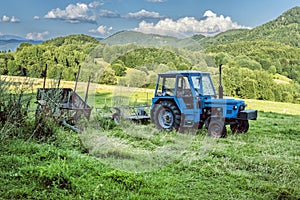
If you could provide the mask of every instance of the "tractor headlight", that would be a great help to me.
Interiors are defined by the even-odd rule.
[[[235,105],[233,106],[233,110],[237,110],[238,107]]]
[[[241,105],[239,109],[241,111],[245,109],[245,106],[243,105]]]

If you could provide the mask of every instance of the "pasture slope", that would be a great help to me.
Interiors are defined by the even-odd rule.
[[[226,139],[215,139],[207,137],[205,130],[183,134],[172,132],[157,132],[153,125],[121,124],[117,125],[93,119],[91,123],[93,131],[79,135],[61,127],[53,125],[55,132],[49,137],[32,137],[33,133],[27,133],[28,127],[20,127],[17,135],[5,137],[7,130],[1,129],[0,160],[0,199],[300,199],[300,139],[300,104],[294,104],[247,100],[248,108],[259,109],[259,120],[250,122],[250,131],[246,134],[231,134],[229,130]],[[115,145],[113,151],[105,151],[103,147]],[[34,122],[34,117],[27,119],[29,126]],[[114,143],[97,143],[97,141],[114,141]],[[91,145],[87,140],[94,140],[95,146]],[[139,170],[140,165],[144,165],[145,169]],[[98,140],[105,137],[110,140]],[[172,152],[178,153],[173,156]],[[130,163],[127,168],[126,162]]]

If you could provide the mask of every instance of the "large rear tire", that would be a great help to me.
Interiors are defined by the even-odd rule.
[[[181,114],[179,110],[176,105],[173,104],[175,103],[168,101],[163,101],[159,104],[156,104],[154,108],[152,119],[158,130],[171,130],[173,129],[178,130],[180,126],[181,118]]]
[[[208,136],[210,136],[216,138],[221,138],[226,137],[227,132],[226,127],[224,123],[225,122],[220,119],[216,118],[215,120],[214,118],[210,120],[208,127]]]
[[[249,128],[249,124],[248,120],[238,120],[237,123],[233,124],[230,125],[230,126],[232,133],[245,133],[247,132]]]

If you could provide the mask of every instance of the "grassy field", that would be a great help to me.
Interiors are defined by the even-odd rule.
[[[279,113],[286,114],[296,115],[300,115],[300,104],[296,104],[279,102],[266,101],[256,100],[245,100],[248,105],[248,109],[256,109],[260,111],[269,112]]]
[[[35,120],[30,118],[26,119],[27,127],[19,127],[17,136],[5,137],[8,131],[2,128],[0,132],[0,199],[300,199],[300,138],[300,112],[299,105],[261,101],[245,100],[249,108],[260,110],[258,121],[250,121],[250,131],[245,134],[231,134],[229,130],[227,138],[215,139],[206,136],[206,130],[193,131],[183,134],[175,132],[158,132],[152,124],[142,125],[126,122],[115,124],[95,117],[90,121],[90,125],[80,135],[58,126],[54,130],[54,134],[48,137],[32,137],[33,133],[27,131]],[[119,94],[127,94],[129,103],[136,103],[135,99],[142,99],[149,90],[142,91],[134,89],[125,92],[123,88],[94,85],[89,101],[98,106],[105,104],[111,105],[111,99]],[[82,83],[82,93],[85,87]]]
[[[0,159],[0,195],[2,199],[147,199],[299,199],[300,153],[299,147],[300,123],[300,116],[260,112],[258,121],[252,121],[250,131],[246,134],[233,135],[229,134],[227,138],[217,140],[207,137],[205,131],[187,134],[182,134],[174,132],[156,132],[151,125],[146,126],[131,124],[124,126],[119,125],[110,130],[100,128],[96,131],[88,131],[81,135],[58,128],[57,133],[43,142],[26,138],[14,138],[2,140],[0,150],[1,154]]]
[[[138,88],[133,88],[118,86],[113,86],[97,84],[90,84],[89,91],[88,102],[96,108],[100,108],[105,106],[109,106],[120,105],[120,99],[122,99],[122,103],[128,105],[151,105],[151,99],[153,95],[154,91],[152,89]],[[300,104],[295,104],[279,102],[265,101],[249,99],[244,100],[248,106],[247,109],[255,109],[260,111],[269,112],[288,114],[296,115],[300,115]],[[8,80],[17,83],[19,88],[20,84],[23,88],[27,88],[27,91],[33,93],[34,96],[37,88],[43,87],[43,79],[6,76],[0,76],[0,80]],[[77,86],[77,92],[83,97],[85,97],[87,87],[87,83],[79,82]],[[74,81],[61,81],[60,87],[70,88],[74,88],[75,84]],[[46,79],[46,87],[57,87],[58,81],[51,79]]]

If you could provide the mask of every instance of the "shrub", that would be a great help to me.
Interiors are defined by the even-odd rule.
[[[1,140],[7,137],[14,136],[18,135],[18,134],[22,133],[22,129],[28,127],[26,121],[28,118],[29,108],[32,97],[31,95],[25,93],[21,86],[17,84],[15,85],[8,81],[4,80],[0,80],[0,128]],[[22,89],[16,89],[20,87]]]

